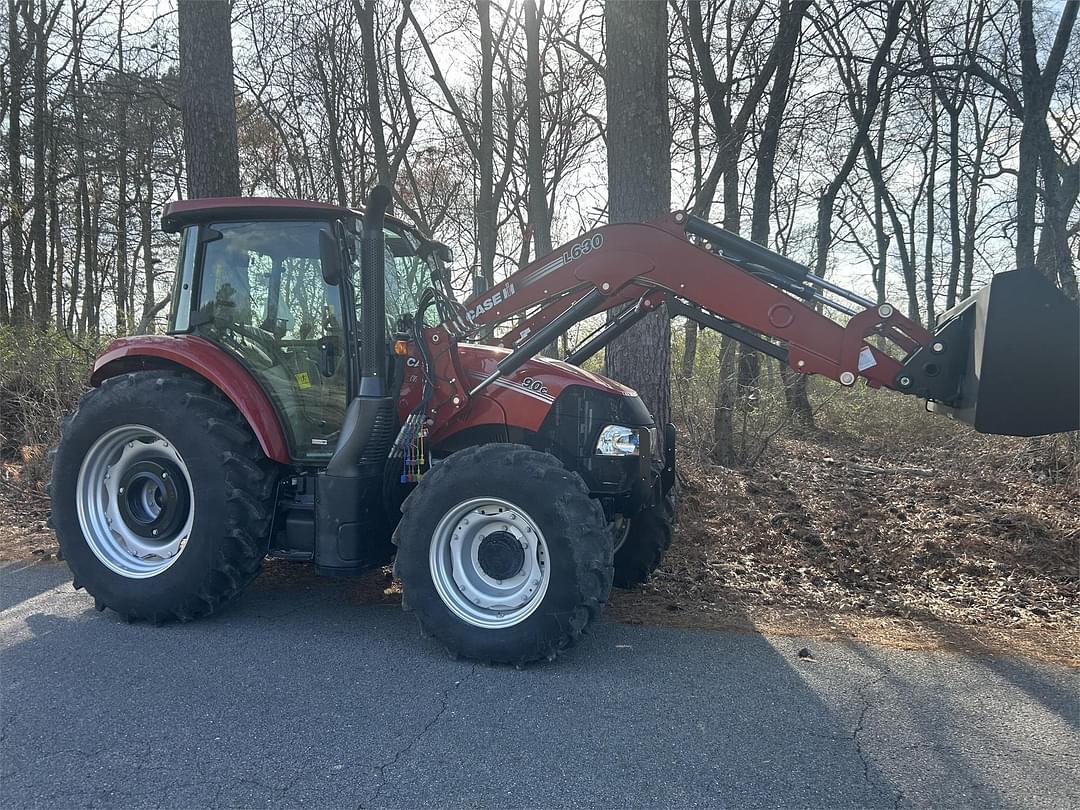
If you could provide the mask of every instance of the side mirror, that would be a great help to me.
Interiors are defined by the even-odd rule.
[[[326,284],[333,286],[339,285],[342,275],[342,253],[340,244],[329,226],[320,230],[319,235],[319,245],[322,276]]]
[[[424,257],[433,257],[445,264],[451,264],[453,261],[453,251],[449,246],[434,240],[424,239],[421,244],[418,253]]]

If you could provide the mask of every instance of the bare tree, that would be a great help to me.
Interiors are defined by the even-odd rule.
[[[8,24],[8,55],[7,59],[8,111],[7,154],[8,161],[9,213],[7,220],[12,292],[10,307],[11,321],[17,325],[29,322],[31,314],[31,301],[28,287],[29,275],[24,227],[26,205],[22,163],[23,144],[22,137],[23,81],[30,60],[31,48],[18,24],[28,13],[28,4],[23,0],[8,0],[7,8]]]
[[[353,4],[360,22],[362,33],[365,87],[368,116],[377,172],[378,182],[392,189],[395,185],[391,170],[383,129],[381,98],[379,86],[379,59],[376,43],[376,0],[353,0]]]
[[[540,16],[537,10],[536,0],[525,0],[525,29],[527,44],[526,77],[525,83],[527,112],[527,156],[526,163],[529,188],[529,224],[531,225],[536,257],[545,255],[552,250],[550,227],[551,218],[548,206],[543,167],[544,142],[542,133],[541,106],[542,87],[541,83]]]
[[[776,155],[791,83],[793,65],[804,17],[811,3],[797,0],[792,3],[781,3],[781,16],[774,48],[779,53],[774,80],[769,93],[767,109],[756,154],[757,163],[754,187],[750,239],[759,244],[769,247],[770,216],[772,208]],[[784,384],[788,414],[795,422],[804,426],[813,426],[813,414],[808,397],[804,376],[793,373],[786,363],[780,362],[780,370]]]

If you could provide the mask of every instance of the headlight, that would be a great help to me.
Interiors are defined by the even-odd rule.
[[[619,425],[608,425],[601,430],[596,447],[596,454],[607,456],[635,456],[639,455],[640,438],[636,429]]]

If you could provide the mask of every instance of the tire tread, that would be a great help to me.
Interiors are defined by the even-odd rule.
[[[64,420],[59,449],[76,424],[79,412],[92,398],[105,400],[116,399],[138,386],[144,386],[166,401],[184,403],[185,412],[202,424],[205,433],[223,445],[222,460],[227,490],[225,515],[213,556],[210,571],[191,595],[168,608],[150,607],[143,609],[121,608],[94,594],[96,609],[113,608],[127,621],[139,619],[157,624],[170,621],[185,622],[210,615],[240,594],[260,572],[268,543],[274,505],[272,500],[277,474],[277,465],[266,457],[246,420],[225,395],[203,378],[181,371],[155,370],[128,373],[107,379],[80,397],[79,409]],[[81,587],[86,585],[86,576],[75,576]]]

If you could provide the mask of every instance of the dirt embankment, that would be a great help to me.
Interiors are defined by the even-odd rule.
[[[690,470],[682,496],[677,540],[661,569],[640,591],[615,595],[612,614],[618,618],[688,626],[741,627],[826,637],[856,636],[906,646],[987,647],[1080,663],[1080,504],[1074,480],[1041,469],[1046,451],[1025,441],[966,437],[953,447],[891,450],[880,441],[782,439],[757,469],[748,472],[701,466]]]

